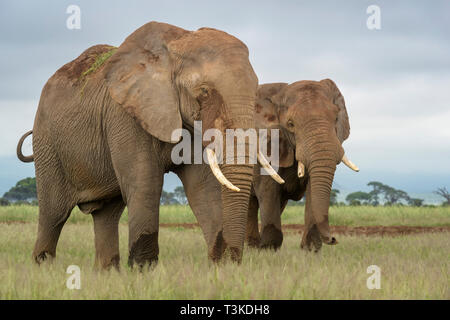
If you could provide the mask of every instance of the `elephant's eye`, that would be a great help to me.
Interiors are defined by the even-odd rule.
[[[294,128],[294,124],[292,120],[290,118],[287,123],[287,126],[290,128]]]
[[[207,88],[206,87],[202,87],[200,88],[201,90],[201,94],[205,96],[207,96],[209,93]]]

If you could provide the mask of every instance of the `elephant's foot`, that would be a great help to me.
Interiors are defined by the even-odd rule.
[[[271,249],[276,250],[280,248],[282,244],[283,240],[283,235],[281,230],[280,230],[272,224],[270,224],[263,227],[260,244],[260,248],[267,249]]]
[[[301,243],[301,249],[317,252],[321,250],[322,244],[322,240],[319,232],[315,224],[310,229],[306,229],[303,235]]]
[[[231,261],[235,262],[239,264],[242,262],[243,251],[241,248],[233,247],[229,247],[227,250],[231,259]]]
[[[33,258],[36,264],[37,263],[39,265],[45,261],[51,261],[55,258],[55,254],[53,254],[48,251],[41,251],[41,252],[37,254],[33,253]]]
[[[141,271],[146,267],[153,267],[157,264],[159,251],[158,242],[158,232],[154,232],[150,234],[144,234],[139,237],[138,240],[134,242],[130,249],[129,254],[128,264],[132,269],[136,264]]]
[[[252,236],[248,236],[247,239],[248,246],[254,248],[259,248],[260,242],[260,237],[258,236],[259,237]]]
[[[220,261],[222,258],[226,248],[225,240],[224,242],[222,231],[219,231],[217,234],[214,242],[210,248],[209,253],[208,255],[210,260],[216,263]]]
[[[120,270],[120,256],[121,255],[117,254],[111,257],[103,257],[97,256],[95,261],[95,265],[94,265],[96,269],[106,270],[110,270],[112,267],[118,271]]]

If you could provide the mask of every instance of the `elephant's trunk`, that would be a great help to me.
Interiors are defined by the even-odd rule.
[[[253,177],[253,162],[256,158],[256,154],[252,155],[253,161],[250,161],[250,152],[252,149],[249,143],[249,138],[243,140],[236,139],[234,142],[234,150],[233,163],[229,163],[224,156],[224,163],[221,167],[224,176],[235,186],[241,191],[237,192],[232,190],[222,185],[223,232],[223,236],[226,246],[229,251],[233,261],[241,262],[246,231],[248,207],[251,185]],[[254,111],[253,105],[249,103],[236,103],[230,104],[229,113],[230,126],[227,128],[247,130],[254,127],[253,113]],[[236,142],[244,145],[245,154],[239,154]]]
[[[312,217],[322,239],[325,243],[330,244],[334,241],[330,233],[328,215],[330,200],[330,196],[332,184],[336,167],[336,162],[313,159],[309,167],[309,175],[308,188],[310,188],[307,193],[307,197],[306,201],[311,203],[309,203],[312,213]]]
[[[321,121],[319,122],[310,123],[310,127],[304,130],[310,133],[297,148],[296,157],[298,161],[306,165],[306,170],[308,174],[308,180],[306,196],[306,212],[305,223],[309,229],[316,228],[318,232],[322,241],[328,244],[333,244],[336,240],[331,237],[328,216],[331,190],[337,163],[343,153],[342,147],[336,137],[334,136],[326,122]],[[311,230],[306,230],[306,232],[314,232]]]
[[[253,165],[233,165],[225,164],[222,168],[223,173],[230,181],[230,182],[241,190],[238,192],[233,191],[222,185],[223,230],[223,237],[226,245],[231,255],[231,259],[234,261],[241,262],[246,231],[248,207],[250,191],[253,173]]]

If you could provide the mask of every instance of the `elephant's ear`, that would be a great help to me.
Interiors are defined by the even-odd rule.
[[[337,127],[337,136],[341,143],[349,137],[350,130],[349,119],[346,108],[344,99],[341,93],[334,82],[329,79],[324,79],[319,82],[325,87],[330,98],[333,102],[339,109],[336,127]]]
[[[272,103],[272,98],[281,91],[281,89],[288,85],[286,83],[271,83],[260,85],[258,88],[255,109],[255,122],[256,128],[268,128],[280,125],[278,114],[278,107],[273,101]]]
[[[173,68],[167,45],[170,41],[180,38],[189,31],[162,23],[150,22],[137,30],[126,39],[110,59],[104,69],[105,79],[112,99],[124,108],[129,114],[133,116],[148,133],[165,142],[178,142],[170,140],[173,130],[183,127],[180,111],[178,95],[173,82],[172,72]]]
[[[283,88],[287,86],[287,83],[272,83],[260,85],[258,89],[255,114],[255,122],[256,128],[263,129],[268,129],[268,149],[271,145],[270,136],[270,129],[280,129],[279,111],[280,107],[271,99],[280,92]],[[283,131],[284,130],[279,130],[279,163],[273,164],[279,167],[288,167],[292,165],[294,161],[294,151]]]

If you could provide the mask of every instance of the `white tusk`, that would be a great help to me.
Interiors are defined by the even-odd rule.
[[[270,164],[268,160],[265,158],[261,152],[262,151],[259,151],[257,156],[258,160],[261,165],[274,180],[280,184],[282,184],[286,182],[281,178]]]
[[[304,164],[299,161],[298,162],[298,177],[300,178],[304,177],[305,173],[305,168]]]
[[[208,148],[207,147],[206,151],[209,164],[212,171],[214,175],[221,184],[234,191],[240,192],[240,189],[232,184],[223,174],[218,164],[217,159],[215,153],[212,149]]]
[[[351,161],[347,158],[345,154],[344,154],[342,158],[342,162],[351,169],[357,172],[359,172],[359,168]]]

